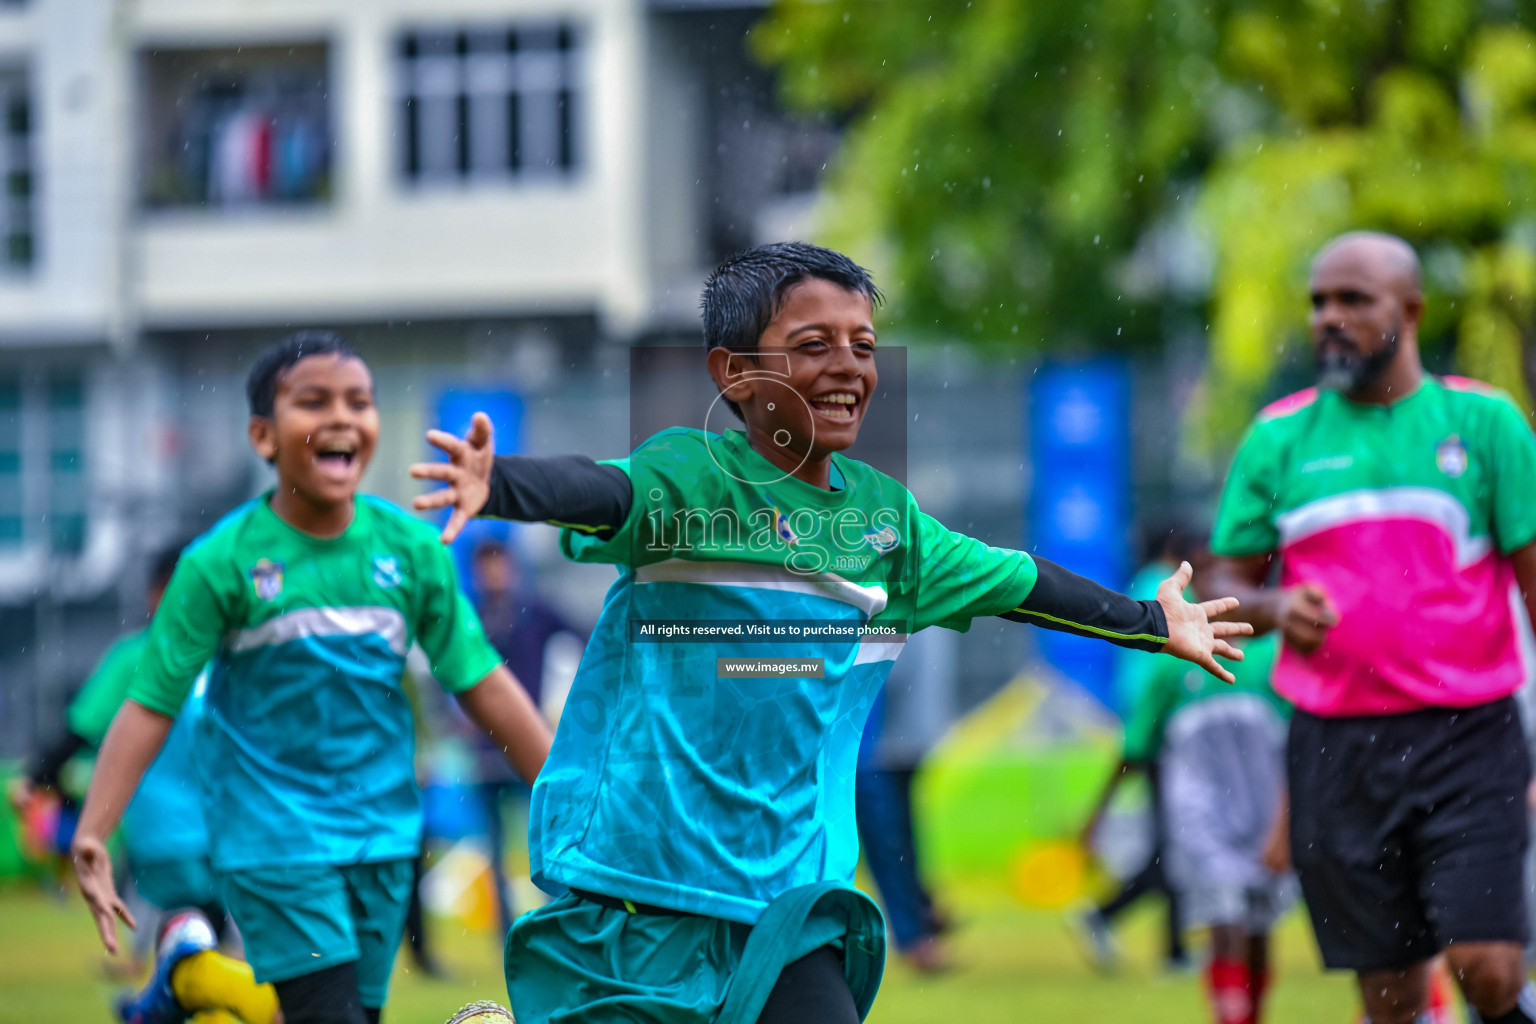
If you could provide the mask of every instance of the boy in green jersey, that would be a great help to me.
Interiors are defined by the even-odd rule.
[[[378,1019],[403,926],[422,816],[412,763],[412,720],[400,683],[409,646],[420,643],[436,676],[528,781],[537,776],[550,742],[542,719],[489,645],[431,528],[381,500],[356,493],[379,433],[371,374],[361,358],[335,334],[306,330],[261,353],[248,379],[250,443],[277,470],[276,488],[236,509],[185,551],[154,619],[134,681],[104,741],[72,849],[80,884],[108,952],[117,951],[115,917],[134,924],[114,889],[104,841],[164,740],[200,669],[211,666],[205,709],[196,738],[215,874],[226,903],[241,929],[257,980],[274,982],[287,1024],[364,1024]]]
[[[1186,564],[1148,601],[1133,601],[1022,552],[990,547],[926,517],[900,482],[840,453],[853,444],[878,382],[873,311],[878,294],[867,273],[843,255],[800,242],[743,252],[718,269],[704,287],[705,364],[743,430],[663,429],[624,459],[602,464],[576,456],[495,458],[489,420],[478,415],[466,438],[430,433],[451,461],[413,466],[412,474],[449,484],[417,507],[453,507],[444,540],[474,514],[556,523],[568,558],[614,564],[619,571],[567,699],[548,766],[533,790],[530,851],[535,882],[557,898],[514,924],[505,952],[509,995],[522,1023],[641,1020],[674,1024],[846,1024],[867,1014],[882,971],[885,936],[877,908],[851,886],[858,850],[853,798],[857,752],[873,701],[908,633],[936,624],[964,631],[976,616],[998,615],[1187,658],[1230,680],[1211,655],[1242,658],[1223,638],[1248,631],[1207,621],[1236,602],[1185,603]]]
[[[1235,682],[1229,686],[1169,659],[1157,659],[1126,722],[1125,761],[1135,764],[1161,763],[1161,808],[1166,877],[1180,895],[1185,925],[1210,930],[1210,955],[1206,967],[1206,988],[1217,1024],[1257,1024],[1270,981],[1268,933],[1294,900],[1294,880],[1265,866],[1263,856],[1284,791],[1284,746],[1289,708],[1269,685],[1279,643],[1272,635],[1245,644],[1246,659],[1235,668]]]
[[[208,859],[208,837],[197,793],[198,785],[192,751],[197,706],[191,705],[144,778],[136,796],[124,813],[123,836],[129,871],[141,896],[161,912],[196,906],[220,929],[225,918]],[[11,799],[22,802],[36,787],[57,787],[61,767],[78,753],[97,751],[117,710],[126,698],[148,644],[148,626],[130,631],[113,642],[66,709],[66,736],[36,757]],[[170,548],[155,557],[146,596],[148,615],[154,615],[177,562],[180,548]]]

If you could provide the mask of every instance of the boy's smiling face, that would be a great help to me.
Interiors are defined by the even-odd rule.
[[[755,355],[716,349],[711,354],[711,372],[727,397],[739,404],[753,448],[774,462],[794,466],[808,457],[815,462],[853,445],[878,381],[875,357],[876,337],[872,322],[873,305],[867,295],[819,278],[809,278],[789,288],[780,310],[763,332]],[[769,371],[776,376],[749,376]]]
[[[351,502],[376,446],[379,424],[370,371],[360,359],[333,354],[303,357],[281,376],[274,400],[272,418],[253,416],[248,429],[254,449],[276,467],[280,494],[297,496],[313,508],[331,508]]]

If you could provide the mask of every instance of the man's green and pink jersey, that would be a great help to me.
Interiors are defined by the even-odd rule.
[[[1432,706],[1466,708],[1514,693],[1525,679],[1516,630],[1519,598],[1509,554],[1536,539],[1536,441],[1524,416],[1504,393],[1466,378],[1426,376],[1418,390],[1389,406],[1357,404],[1334,392],[1308,388],[1262,410],[1234,457],[1213,533],[1213,551],[1235,557],[1278,551],[1281,587],[1312,583],[1324,590],[1340,616],[1321,647],[1309,656],[1285,646],[1275,671],[1275,688],[1302,710],[1324,716],[1392,714]]]

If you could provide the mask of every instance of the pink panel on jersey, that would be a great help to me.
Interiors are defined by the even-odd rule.
[[[1262,421],[1282,417],[1296,412],[1314,403],[1319,395],[1319,389],[1315,386],[1298,391],[1271,403],[1259,411],[1257,418]]]
[[[1497,396],[1501,394],[1500,390],[1489,384],[1472,378],[1454,375],[1444,375],[1439,378],[1441,384],[1449,390],[1481,394],[1491,396]]]
[[[1323,588],[1341,617],[1319,650],[1308,656],[1284,646],[1275,671],[1275,688],[1302,710],[1324,716],[1372,715],[1406,712],[1429,706],[1474,706],[1505,696],[1519,688],[1525,677],[1509,599],[1516,579],[1510,561],[1485,546],[1462,545],[1461,554],[1471,561],[1458,566],[1458,544],[1444,525],[1421,518],[1380,517],[1340,523],[1294,539],[1282,548],[1282,587],[1311,582]]]

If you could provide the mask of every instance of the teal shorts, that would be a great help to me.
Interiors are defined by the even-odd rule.
[[[783,967],[823,946],[832,945],[842,952],[845,974],[862,1020],[873,1003],[884,965],[885,925],[877,905],[853,888],[825,883],[792,890],[772,902],[755,927],[711,917],[625,912],[568,894],[519,918],[509,932],[504,956],[510,1006],[519,1024],[609,1024],[614,1021],[645,1021],[649,1024],[754,1024]]]
[[[415,871],[412,858],[351,865],[296,865],[218,872],[221,894],[243,937],[246,955],[258,982],[280,982],[355,960],[362,1005],[373,1009],[384,1005],[393,964],[402,936]]]
[[[148,902],[161,910],[171,910],[188,907],[202,908],[221,902],[212,867],[207,856],[191,858],[142,862],[130,857],[129,872],[140,895]]]

